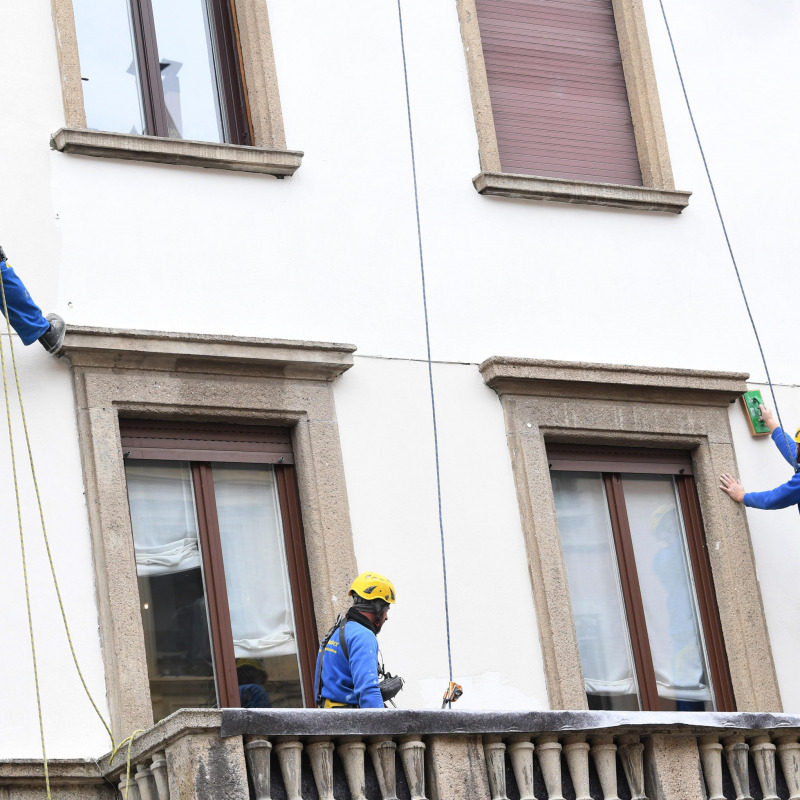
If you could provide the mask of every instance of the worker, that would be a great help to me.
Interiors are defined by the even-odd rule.
[[[261,660],[253,658],[236,658],[236,665],[237,679],[239,687],[240,704],[242,708],[270,708],[271,704],[266,686],[268,679],[268,675]]]
[[[0,245],[0,276],[7,306],[8,320],[26,347],[38,340],[50,354],[57,355],[62,348],[65,332],[65,322],[58,314],[49,314],[46,318],[40,309],[32,300],[26,288],[11,266],[7,262],[6,255]],[[6,315],[6,307],[1,300],[4,295],[0,294],[0,312]]]
[[[371,572],[363,572],[354,581],[349,591],[354,603],[344,616],[340,618],[323,640],[317,659],[315,682],[317,705],[322,708],[385,708],[379,684],[379,653],[377,636],[386,622],[390,605],[396,601],[395,589],[391,581],[383,575]]]
[[[798,505],[800,511],[800,472],[796,472],[790,480],[774,489],[761,492],[746,492],[739,480],[724,472],[720,477],[720,489],[725,492],[735,501],[749,507],[772,510],[786,508],[793,505]],[[800,443],[800,429],[796,432],[794,441],[781,429],[769,408],[759,404],[760,418],[770,430],[772,439],[783,457],[797,470],[798,466],[798,443]]]

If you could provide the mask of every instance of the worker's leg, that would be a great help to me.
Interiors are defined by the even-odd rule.
[[[29,345],[36,341],[50,329],[50,323],[44,316],[41,310],[33,301],[24,285],[11,267],[3,259],[0,263],[0,276],[2,280],[7,304],[9,321],[24,345]],[[5,308],[0,294],[0,311],[5,316]]]

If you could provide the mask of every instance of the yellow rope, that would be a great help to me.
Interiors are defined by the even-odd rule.
[[[38,716],[43,759],[47,798],[51,800],[51,795],[48,765],[45,746],[44,729],[35,646],[33,625],[27,569],[20,498],[14,448],[13,429],[12,425],[6,371],[5,352],[4,345],[0,341],[0,369],[2,369],[4,394],[6,407],[14,488],[16,501],[24,583],[31,649]],[[0,293],[9,335],[9,341],[13,359],[13,343],[11,339],[11,328],[1,267],[0,270]],[[14,369],[16,376],[16,363]]]
[[[48,538],[25,413],[14,348],[3,277],[0,268],[0,294],[8,333],[12,366],[28,455],[42,529],[44,543],[65,632],[74,664],[84,690],[95,712],[109,735],[112,747],[109,766],[122,746],[128,742],[125,800],[127,800],[130,775],[132,741],[143,731],[136,731],[116,745],[111,729],[100,711],[89,690],[77,658],[59,586]],[[48,761],[46,754],[43,719],[28,578],[21,508],[17,475],[4,346],[0,338],[0,369],[2,373],[15,495],[16,499],[24,581],[36,696],[47,796],[47,800],[52,800],[49,777]]]

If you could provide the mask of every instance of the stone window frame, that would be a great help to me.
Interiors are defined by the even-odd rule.
[[[63,351],[72,366],[79,442],[95,571],[99,620],[108,700],[114,737],[118,739],[153,725],[144,637],[139,609],[137,577],[118,416],[262,424],[290,427],[318,636],[322,636],[349,599],[343,590],[357,573],[342,457],[334,404],[333,381],[353,365],[354,345],[69,326]]]
[[[479,365],[485,383],[500,396],[528,559],[550,704],[553,709],[588,709],[579,653],[544,441],[681,449],[691,452],[705,535],[737,711],[782,711],[782,706],[745,510],[718,490],[718,475],[723,472],[738,473],[727,407],[746,391],[748,374],[494,357]]]
[[[688,204],[691,192],[676,190],[673,177],[642,0],[612,0],[615,21],[643,182],[644,186],[629,186],[506,173],[502,171],[475,0],[457,0],[457,4],[479,147],[480,173],[472,179],[479,194],[549,201],[618,207],[641,210],[680,213]]]
[[[287,150],[266,0],[230,0],[234,6],[241,50],[244,89],[249,106],[253,132],[253,146],[246,146],[91,130],[87,128],[82,85],[79,52],[72,0],[51,0],[61,78],[65,125],[51,136],[51,147],[61,152],[92,156],[271,174],[281,178],[294,173],[302,163],[303,151]]]

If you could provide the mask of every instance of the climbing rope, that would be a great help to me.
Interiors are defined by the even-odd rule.
[[[793,455],[795,473],[800,471],[800,466],[795,455],[796,449],[783,425],[776,396],[758,331],[750,306],[738,265],[735,257],[715,187],[691,106],[663,1],[659,0],[661,10],[686,105],[711,191],[727,247],[747,313],[754,334],[765,372],[772,400],[781,430],[784,436],[788,452]]]
[[[136,731],[117,745],[110,727],[100,711],[88,688],[76,654],[58,581],[48,536],[24,407],[14,348],[12,331],[6,299],[4,282],[0,271],[0,296],[6,322],[12,367],[28,456],[46,553],[64,628],[74,666],[87,697],[109,736],[112,748],[109,766],[121,747],[128,743],[127,778],[125,796],[127,800],[130,771],[130,756],[133,739],[144,731]],[[0,369],[2,376],[9,436],[11,463],[17,510],[23,574],[36,696],[47,796],[51,800],[48,762],[46,753],[43,718],[30,596],[22,517],[10,406],[5,350],[0,336]]]
[[[424,318],[428,373],[430,392],[434,447],[439,526],[441,545],[446,631],[449,675],[449,681],[453,683],[453,675],[447,579],[445,543],[443,519],[438,436],[434,383],[432,371],[431,344],[422,238],[412,119],[406,58],[401,0],[397,0],[400,39],[404,77],[414,196]]]

